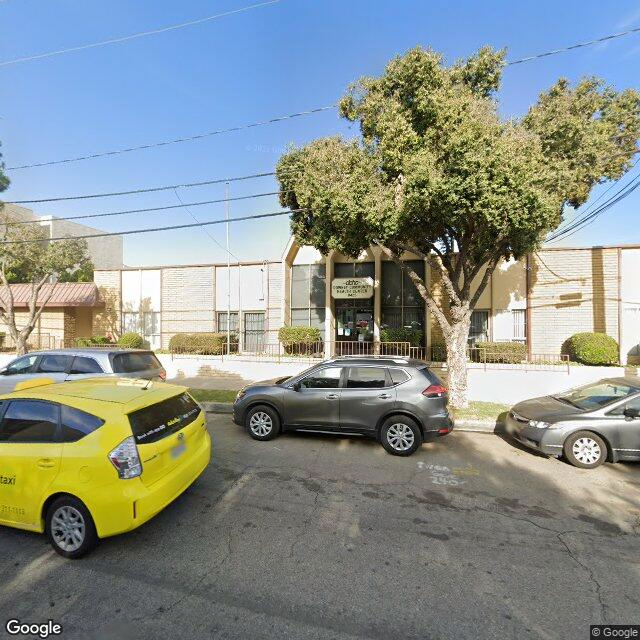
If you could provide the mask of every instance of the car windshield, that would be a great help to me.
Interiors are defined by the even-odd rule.
[[[558,400],[584,410],[597,409],[602,407],[640,391],[640,389],[624,382],[618,382],[614,380],[605,380],[571,390],[553,397]]]

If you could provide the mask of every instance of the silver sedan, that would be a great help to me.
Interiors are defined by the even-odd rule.
[[[548,455],[564,456],[572,465],[583,468],[595,468],[604,462],[631,461],[640,460],[640,378],[633,376],[606,379],[565,392],[524,401],[514,406],[509,412],[506,419],[506,429],[509,434],[526,446]]]

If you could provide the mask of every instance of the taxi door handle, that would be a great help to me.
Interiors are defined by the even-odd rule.
[[[44,468],[42,469],[50,468],[54,467],[56,463],[53,459],[48,458],[39,459],[37,464],[39,468]]]

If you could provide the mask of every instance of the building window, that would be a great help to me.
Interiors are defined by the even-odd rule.
[[[383,261],[382,266],[381,296],[382,302],[382,328],[409,328],[424,331],[425,302],[408,276],[395,262]],[[407,261],[407,266],[411,267],[422,279],[425,275],[424,261]]]
[[[219,332],[225,332],[229,329],[230,332],[235,333],[238,331],[238,312],[217,312],[217,326]],[[228,318],[230,321],[228,324]]]
[[[473,345],[477,342],[489,341],[489,312],[486,310],[476,310],[472,312],[469,336],[469,343]]]
[[[513,341],[526,341],[526,309],[512,309],[513,323]]]
[[[315,264],[311,265],[293,265],[291,275],[291,326],[308,326],[323,329],[325,318],[325,301],[326,287],[325,264]]]

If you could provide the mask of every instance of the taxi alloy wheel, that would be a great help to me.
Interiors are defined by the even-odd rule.
[[[98,539],[92,517],[85,505],[79,500],[72,496],[61,496],[49,506],[46,516],[46,532],[50,542],[55,551],[64,557],[74,559],[83,556],[95,547]]]

